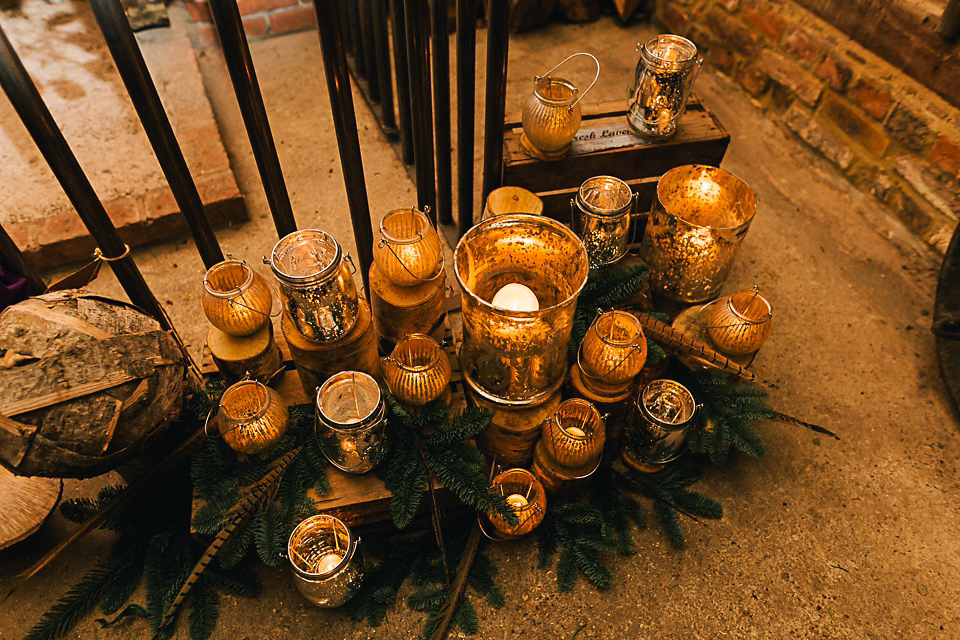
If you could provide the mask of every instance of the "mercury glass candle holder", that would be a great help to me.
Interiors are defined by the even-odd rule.
[[[356,594],[362,584],[364,562],[359,540],[344,522],[332,515],[320,514],[305,519],[293,530],[288,541],[287,554],[296,587],[309,602],[323,608],[335,608],[344,604]]]
[[[354,371],[346,371],[331,376],[318,388],[316,398],[316,437],[323,454],[333,465],[346,472],[360,474],[373,469],[381,459],[385,448],[386,408],[379,385],[375,379],[366,373]]]
[[[628,234],[635,195],[627,183],[620,179],[610,176],[596,176],[585,181],[579,188],[575,199],[571,199],[572,226],[575,233],[582,239],[588,253],[591,268],[597,268],[616,262],[626,253],[628,242]]]
[[[664,464],[678,458],[683,452],[686,445],[686,435],[695,418],[697,406],[691,393],[680,383],[667,379],[653,380],[643,388],[636,401],[636,423],[627,435],[627,445],[636,457],[649,464]]]
[[[542,522],[546,512],[546,493],[540,481],[528,470],[519,468],[504,470],[494,478],[492,485],[506,500],[517,516],[518,522],[514,525],[509,524],[503,517],[496,513],[490,514],[490,522],[499,532],[508,537],[518,537],[531,532]]]
[[[275,246],[268,262],[278,282],[278,290],[283,304],[284,314],[298,333],[309,340],[321,341],[336,340],[347,334],[355,323],[359,312],[359,301],[353,277],[355,270],[351,259],[344,254],[339,244],[332,236],[321,230],[306,229],[294,232],[281,239]]]
[[[772,310],[770,304],[760,293],[758,287],[753,290],[737,292],[719,301],[713,307],[707,319],[707,332],[717,349],[725,354],[736,355],[746,355],[759,350],[769,336],[772,329]]]
[[[698,59],[696,46],[690,41],[680,36],[666,34],[655,36],[637,45],[637,57],[633,82],[628,89],[628,125],[638,134],[649,139],[665,139],[676,133],[678,122],[684,111],[692,88],[702,63],[702,58]]]
[[[527,213],[537,215],[543,214],[543,201],[534,193],[521,187],[505,186],[492,190],[487,196],[483,213],[482,219],[512,213]]]
[[[717,167],[701,165],[686,165],[669,170],[658,180],[657,191],[642,241],[641,252],[651,271],[649,282],[652,291],[674,301],[689,303],[702,302],[716,296],[730,271],[735,257],[756,212],[756,198],[749,186],[737,177]]]
[[[447,354],[435,339],[425,334],[415,333],[407,336],[397,343],[390,356],[381,360],[384,379],[390,391],[400,402],[409,406],[422,406],[444,394],[449,384],[451,377],[451,368]]]
[[[470,229],[461,239],[455,251],[455,274],[461,289],[463,338],[459,354],[463,377],[472,390],[489,401],[515,406],[535,405],[549,398],[562,384],[567,369],[566,356],[577,298],[585,284],[589,270],[587,254],[580,239],[561,223],[546,217],[526,214],[511,214],[489,219]],[[493,305],[496,294],[514,283],[530,289],[538,302],[537,309],[513,311]]]
[[[565,156],[569,150],[573,138],[579,129],[581,122],[581,112],[579,103],[596,82],[600,70],[599,63],[594,56],[587,53],[579,53],[569,56],[542,76],[535,76],[533,93],[524,105],[521,118],[523,130],[521,138],[521,146],[525,152],[534,157],[546,160],[556,160]],[[578,98],[579,90],[571,82],[559,77],[549,76],[552,72],[576,56],[588,56],[596,63],[596,76],[586,90]]]
[[[252,269],[246,262],[230,259],[213,265],[206,273],[203,282],[202,307],[206,316],[213,326],[229,335],[240,337],[252,335],[265,326],[270,320],[270,313],[272,306],[272,293],[266,280]]]
[[[645,364],[647,355],[647,343],[639,321],[633,314],[623,311],[616,310],[601,314],[592,324],[586,333],[580,349],[579,358],[580,369],[583,374],[583,384],[589,389],[601,395],[615,395],[626,390]]]
[[[219,427],[220,433],[229,447],[235,451],[245,454],[257,454],[265,452],[277,444],[287,432],[289,419],[287,407],[277,392],[256,380],[243,380],[229,387],[221,397],[219,405]]]
[[[378,231],[379,237],[375,243],[373,251],[375,263],[380,271],[389,281],[398,286],[409,287],[434,279],[443,270],[443,256],[439,236],[426,215],[415,207],[392,209],[382,218]]]
[[[555,413],[544,422],[542,433],[543,442],[549,455],[561,466],[574,468],[597,462],[601,456],[605,439],[605,419],[591,402],[578,398],[572,398],[561,402]]]

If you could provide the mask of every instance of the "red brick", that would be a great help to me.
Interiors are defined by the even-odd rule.
[[[714,8],[709,11],[705,17],[706,22],[718,38],[732,51],[750,57],[755,54],[760,38],[736,19],[718,9]]]
[[[924,147],[930,134],[930,129],[924,118],[913,112],[902,104],[898,104],[894,109],[887,121],[885,127],[893,137],[909,148],[918,151]]]
[[[796,59],[802,63],[810,63],[819,55],[819,48],[816,42],[805,32],[799,29],[792,29],[785,37],[783,43],[783,47]]]
[[[213,24],[196,24],[194,30],[194,45],[199,49],[210,48],[219,45],[219,40]]]
[[[960,179],[960,144],[950,140],[945,135],[940,135],[934,142],[931,152],[931,160],[945,171],[954,175]]]
[[[778,42],[783,32],[785,24],[783,19],[775,13],[770,10],[749,6],[744,8],[743,13],[743,19],[774,42]]]
[[[212,18],[208,4],[205,0],[200,2],[187,2],[186,6],[190,17],[193,22],[212,22]]]
[[[663,20],[672,33],[684,33],[689,23],[689,16],[678,8],[672,5],[668,5],[663,12]]]
[[[295,7],[295,8],[278,11],[270,14],[269,19],[272,33],[277,34],[304,29],[315,26],[316,22],[316,15],[312,8],[308,7]]]
[[[211,118],[203,123],[195,126],[178,129],[178,137],[191,174],[195,178],[204,174],[219,170],[229,166],[229,161],[226,155],[217,125]]]
[[[829,93],[824,98],[819,111],[820,115],[828,120],[844,133],[848,138],[862,147],[877,158],[881,158],[889,147],[890,141],[884,130],[845,101]]]
[[[760,55],[760,67],[776,82],[788,88],[801,100],[809,105],[815,104],[822,93],[822,88],[818,80],[810,74],[802,69],[799,64],[792,60],[775,53],[769,49],[764,49]]]
[[[830,87],[839,92],[844,92],[851,78],[852,74],[850,67],[829,53],[814,69],[814,73],[819,77],[826,81]]]
[[[739,6],[739,0],[718,0],[717,4],[725,9],[730,12],[736,11]]]
[[[293,6],[298,4],[298,0],[237,0],[238,8],[242,16],[265,12],[287,7]]]
[[[139,224],[143,221],[143,211],[140,205],[140,198],[136,196],[128,196],[104,203],[104,208],[116,228],[121,228],[127,226]]]
[[[766,90],[769,84],[770,80],[769,76],[755,66],[745,64],[740,67],[735,75],[736,81],[751,95],[755,97],[762,95]]]
[[[891,103],[891,97],[888,91],[880,87],[872,81],[867,79],[860,79],[850,89],[848,93],[852,100],[862,108],[875,119],[881,120],[885,117]]]
[[[267,35],[268,31],[268,23],[265,16],[248,16],[242,18],[245,34],[249,37],[263,37]]]
[[[72,208],[67,210],[45,216],[37,231],[37,242],[43,260],[49,264],[62,264],[92,257],[96,244],[85,228],[76,212]]]
[[[737,60],[735,55],[730,50],[723,46],[719,45],[713,45],[710,49],[706,59],[714,68],[728,76],[732,75]]]

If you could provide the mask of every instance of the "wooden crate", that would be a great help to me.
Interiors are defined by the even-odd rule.
[[[522,128],[520,113],[509,114],[505,120],[502,185],[519,186],[534,192],[544,201],[544,214],[564,222],[570,222],[570,202],[585,179],[600,175],[611,175],[626,181],[639,196],[635,215],[645,220],[655,194],[657,181],[669,169],[688,164],[720,165],[731,138],[716,116],[696,97],[692,95],[674,137],[662,142],[651,142],[633,134],[626,124],[626,101],[582,104],[582,126],[565,158],[551,162],[537,160],[525,154],[519,145]]]

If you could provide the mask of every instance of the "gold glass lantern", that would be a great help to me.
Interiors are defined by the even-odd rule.
[[[275,246],[268,261],[278,282],[278,289],[283,305],[284,313],[292,326],[303,337],[314,341],[336,340],[348,333],[356,321],[359,310],[359,301],[353,277],[355,270],[351,258],[344,254],[339,244],[332,236],[321,230],[306,229],[294,232],[281,239]]]
[[[598,316],[586,332],[579,354],[579,363],[583,378],[583,384],[596,393],[609,396],[625,391],[645,364],[647,355],[647,343],[639,321],[633,314],[624,311],[614,310]]]
[[[707,332],[716,347],[725,354],[744,355],[758,351],[769,336],[772,329],[772,310],[769,302],[760,293],[756,287],[751,291],[742,291],[731,295],[717,302],[708,316]]]
[[[443,269],[443,257],[440,239],[425,213],[414,207],[392,209],[382,218],[378,232],[379,238],[375,243],[373,251],[375,263],[382,274],[395,285],[406,287],[414,286],[436,278]]]
[[[517,524],[512,525],[496,512],[490,516],[490,522],[499,532],[508,537],[518,537],[531,532],[542,522],[546,512],[546,492],[538,479],[528,469],[514,468],[502,472],[493,479],[493,488],[504,496],[518,518]]]
[[[683,113],[692,88],[703,61],[697,58],[697,50],[695,44],[679,35],[657,35],[637,45],[637,57],[633,82],[628,89],[628,125],[638,134],[646,138],[659,139],[670,137],[676,132],[678,122]]]
[[[443,395],[447,389],[451,378],[451,369],[448,356],[439,343],[429,335],[418,333],[407,336],[397,343],[391,355],[381,359],[384,379],[391,393],[402,403],[409,406],[421,406]]]
[[[288,541],[287,554],[296,587],[309,602],[323,608],[335,608],[344,604],[357,593],[362,583],[364,563],[359,540],[343,521],[331,515],[321,514],[304,519],[293,531]]]
[[[605,419],[591,402],[578,398],[572,398],[562,402],[553,415],[543,423],[542,438],[548,454],[561,466],[574,468],[597,462],[601,456],[605,439]]]
[[[635,457],[647,464],[659,465],[672,461],[682,454],[686,445],[686,435],[695,418],[697,406],[691,393],[680,383],[667,379],[653,380],[643,388],[635,403],[637,420],[627,435],[627,446]]]
[[[482,218],[483,219],[500,215],[515,213],[527,213],[535,215],[541,215],[543,210],[543,201],[534,193],[521,187],[505,186],[492,190],[487,196]]]
[[[279,394],[274,390],[255,380],[243,380],[229,387],[221,397],[219,405],[219,430],[226,443],[235,451],[245,454],[257,454],[265,452],[277,444],[288,431],[288,410]]]
[[[589,256],[591,268],[596,268],[616,262],[626,253],[628,242],[628,234],[635,195],[627,183],[620,179],[610,176],[596,176],[585,181],[579,188],[575,199],[571,199],[572,228],[583,241]]]
[[[213,326],[231,336],[248,336],[260,331],[270,320],[270,313],[272,305],[272,293],[266,280],[243,261],[229,259],[216,264],[206,272],[203,282],[202,306],[205,314]]]
[[[595,84],[600,72],[599,61],[589,53],[577,53],[568,57],[551,69],[543,76],[534,76],[534,92],[527,101],[522,112],[522,127],[521,146],[525,153],[539,159],[548,160],[556,160],[565,156],[569,150],[573,138],[579,129],[581,122],[581,112],[579,103]],[[584,92],[578,96],[579,90],[570,81],[548,75],[576,56],[586,56],[593,60],[596,65],[596,76]]]
[[[577,297],[585,284],[589,270],[587,255],[580,239],[561,223],[544,216],[513,214],[489,219],[470,229],[461,239],[455,251],[455,273],[461,289],[463,339],[459,354],[464,379],[471,389],[488,400],[508,405],[535,405],[550,397],[562,384],[566,371],[566,355]]]
[[[331,376],[318,388],[316,398],[316,437],[324,456],[336,467],[349,473],[364,473],[374,468],[380,460],[385,449],[384,430],[386,423],[386,408],[379,385],[373,377],[363,372],[346,371]]]
[[[701,302],[716,296],[727,276],[756,211],[756,198],[752,190],[739,178],[717,167],[701,165],[685,165],[670,170],[660,178],[642,243],[641,253],[651,269],[650,286],[653,291],[671,300],[687,303]]]

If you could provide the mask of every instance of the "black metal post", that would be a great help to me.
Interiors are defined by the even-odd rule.
[[[0,26],[0,84],[88,230],[107,259],[121,285],[131,301],[156,319],[165,330],[171,328],[159,303],[153,295],[71,150],[5,34]]]
[[[456,79],[457,87],[457,150],[458,196],[457,214],[458,222],[458,234],[461,238],[473,224],[474,178],[475,95],[476,57],[476,0],[457,0],[457,12],[456,55],[457,69]]]
[[[209,5],[231,79],[277,231],[281,237],[298,230],[285,184],[279,160],[243,27],[236,0],[209,0]]]
[[[373,233],[367,196],[349,75],[342,41],[336,0],[314,0],[314,8],[317,15],[319,39],[344,178],[353,229],[364,287],[369,292],[369,268],[373,261]]]
[[[484,151],[481,202],[485,202],[486,198],[490,191],[500,186],[502,179],[502,153],[506,92],[510,0],[489,0],[487,34]]]
[[[372,9],[373,27],[377,65],[383,128],[389,135],[397,132],[397,123],[394,111],[394,103],[390,55],[390,46],[387,25],[388,0],[370,0]]]
[[[223,261],[224,257],[213,230],[204,210],[203,204],[156,89],[119,0],[91,0],[91,6],[118,70],[149,139],[180,210],[185,219],[204,264],[208,269],[217,263]]]
[[[0,226],[0,267],[14,275],[23,276],[27,281],[31,295],[38,295],[46,291],[46,285],[39,274],[25,258],[15,243],[2,226]]]
[[[377,62],[372,0],[351,0],[359,3],[360,23],[364,49],[365,77],[367,81],[368,95],[372,102],[380,103],[379,75]]]
[[[354,72],[365,79],[366,75],[366,65],[364,57],[364,45],[362,35],[360,9],[358,0],[347,0],[345,3],[349,22],[348,27],[350,31],[350,38],[353,42],[352,52],[354,56]]]
[[[406,40],[412,110],[414,154],[418,206],[422,209],[429,207],[428,218],[436,225],[436,191],[431,104],[432,103],[430,73],[429,28],[430,13],[425,0],[404,0],[404,10],[407,36]]]
[[[346,5],[343,3],[339,3],[339,11],[341,27],[341,34],[344,44],[345,51],[352,55],[355,51],[355,47],[359,45],[354,41],[350,23],[350,15]]]
[[[414,161],[412,113],[407,52],[405,43],[406,31],[403,0],[390,0],[392,15],[391,25],[393,30],[392,37],[397,80],[397,97],[401,143],[401,158],[404,164],[411,165]]]
[[[452,224],[452,175],[450,109],[450,74],[449,49],[448,0],[433,0],[432,11],[432,52],[433,92],[436,157],[437,219],[442,224]]]

